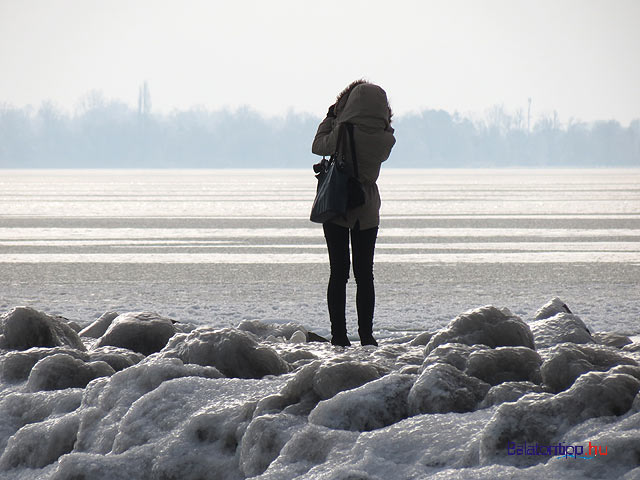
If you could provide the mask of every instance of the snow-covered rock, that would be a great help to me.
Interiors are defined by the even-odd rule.
[[[329,399],[320,402],[309,415],[309,422],[314,424],[321,425],[334,429],[357,431],[368,431],[384,427],[400,421],[409,415],[408,404],[408,394],[416,379],[414,375],[390,374],[378,379],[367,383],[357,388],[341,392]]]
[[[7,349],[27,350],[32,347],[52,347],[65,346],[84,351],[85,347],[78,335],[63,319],[57,318],[29,307],[16,307],[1,318],[2,327],[4,338],[3,343]]]
[[[84,362],[83,360],[77,359],[68,354],[63,353],[59,353],[54,355],[48,356],[37,362],[30,372],[27,383],[27,387],[29,391],[52,390],[57,390],[71,388],[83,388],[92,380],[99,377],[111,376],[116,371],[106,363],[101,361],[91,362]]]
[[[474,377],[468,375],[451,365],[443,363],[435,363],[424,369],[411,389],[408,396],[410,414],[461,412],[468,412],[473,411],[488,392],[490,385]]]
[[[465,373],[476,377],[492,385],[496,385],[508,381],[529,381],[538,384],[543,380],[540,373],[541,357],[533,350],[526,347],[499,347],[495,349],[485,349],[476,351],[470,354],[468,358]]]
[[[100,338],[107,330],[115,318],[119,317],[119,313],[110,311],[109,311],[102,314],[99,318],[83,329],[78,333],[82,337]]]
[[[425,351],[427,355],[438,346],[447,343],[462,343],[468,345],[482,344],[494,348],[500,346],[524,346],[534,349],[533,336],[529,327],[526,323],[507,309],[499,309],[493,306],[487,306],[461,314],[453,319],[445,329],[437,332],[428,343]]]
[[[176,332],[172,320],[151,312],[129,312],[117,316],[97,342],[96,347],[111,346],[125,348],[146,355],[161,351],[168,341]]]
[[[257,337],[249,332],[233,329],[226,329],[218,330],[205,327],[201,327],[187,334],[178,334],[173,337],[162,351],[160,356],[180,358],[183,362],[207,366],[214,366],[228,377],[245,378],[261,378],[267,375],[280,375],[289,371],[289,366],[272,347],[259,344]]]
[[[549,347],[564,342],[569,342],[579,344],[595,343],[584,322],[577,316],[570,313],[560,312],[553,316],[532,322],[529,325],[534,336],[535,344],[537,349]]]
[[[570,387],[579,376],[590,371],[605,371],[617,365],[637,365],[636,361],[623,355],[621,351],[613,347],[607,347],[602,345],[590,344],[579,345],[570,343],[563,343],[548,349],[544,354],[546,359],[540,368],[543,383],[555,392],[559,392]]]

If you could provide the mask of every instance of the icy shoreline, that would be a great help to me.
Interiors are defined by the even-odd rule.
[[[244,321],[235,328],[215,328],[175,321],[149,312],[107,313],[84,329],[66,319],[19,306],[0,317],[0,477],[13,479],[122,478],[148,479],[253,478],[268,479],[499,478],[637,478],[640,473],[640,344],[613,332],[594,332],[559,299],[554,299],[524,320],[506,309],[487,306],[458,315],[443,329],[382,341],[380,347],[339,348],[320,341],[302,325]],[[570,457],[566,446],[581,447],[581,456]]]

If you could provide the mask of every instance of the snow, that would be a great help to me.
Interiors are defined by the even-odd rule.
[[[0,478],[58,480],[71,478],[200,479],[279,479],[494,478],[635,478],[640,445],[640,369],[636,345],[615,332],[594,336],[589,343],[573,343],[559,333],[583,328],[557,299],[526,321],[504,308],[485,306],[462,313],[440,330],[381,339],[380,347],[335,347],[327,343],[310,341],[313,332],[301,323],[246,320],[233,329],[172,322],[169,318],[150,312],[109,313],[83,331],[75,348],[59,340],[52,345],[18,349],[34,342],[32,332],[16,324],[15,318],[35,319],[60,337],[63,320],[47,313],[17,308],[4,315],[0,328],[6,334],[8,317],[11,343],[0,350]],[[507,454],[508,443],[592,445],[606,446],[609,454],[588,459]],[[537,331],[554,332],[547,342],[533,342]],[[120,345],[103,345],[105,338]]]

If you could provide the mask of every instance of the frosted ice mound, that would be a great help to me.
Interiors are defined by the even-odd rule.
[[[178,334],[173,337],[162,351],[161,356],[181,358],[182,362],[215,367],[227,376],[241,378],[261,378],[267,375],[280,375],[289,371],[289,366],[272,348],[260,344],[256,336],[248,332],[229,328],[220,330],[205,327],[194,330],[187,334]]]
[[[468,345],[482,344],[494,348],[500,346],[523,346],[534,349],[534,340],[530,328],[525,322],[505,308],[499,309],[493,306],[487,306],[461,314],[453,319],[445,329],[438,332],[432,337],[426,347],[427,354],[440,345],[447,343],[460,343]]]
[[[105,332],[96,343],[96,347],[111,346],[125,348],[142,354],[146,356],[162,350],[169,340],[176,332],[172,320],[151,312],[129,312],[118,316],[112,320]]]
[[[26,350],[32,347],[51,347],[66,346],[81,350],[87,350],[75,330],[69,326],[62,317],[54,317],[29,307],[16,307],[0,318],[0,332],[4,337],[0,348]]]
[[[463,313],[437,333],[416,333],[391,341],[384,338],[378,348],[354,346],[346,349],[309,341],[310,333],[297,323],[242,322],[241,328],[218,329],[181,323],[151,313],[106,314],[82,331],[88,351],[64,345],[23,349],[0,347],[0,478],[52,480],[129,478],[198,480],[202,479],[315,480],[405,478],[566,478],[637,478],[640,437],[640,371],[633,345],[616,335],[591,335],[584,324],[560,299],[554,299],[536,314],[536,331],[508,310],[489,306]],[[514,454],[519,444],[554,450],[566,444],[607,448],[589,459],[571,458],[561,451],[556,455]],[[3,320],[0,329],[5,340],[6,325]]]

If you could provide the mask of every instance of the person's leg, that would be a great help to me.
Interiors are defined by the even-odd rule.
[[[357,285],[356,303],[358,316],[359,334],[362,345],[378,345],[372,334],[375,302],[375,295],[373,269],[373,264],[375,245],[378,231],[378,227],[363,230],[355,229],[351,231],[351,241],[353,253],[353,259],[354,275]]]
[[[323,227],[329,255],[330,265],[330,275],[327,292],[327,302],[331,325],[332,344],[337,345],[346,346],[350,345],[347,335],[345,310],[346,298],[346,286],[349,276],[350,263],[349,254],[349,229],[330,223],[324,223]]]

